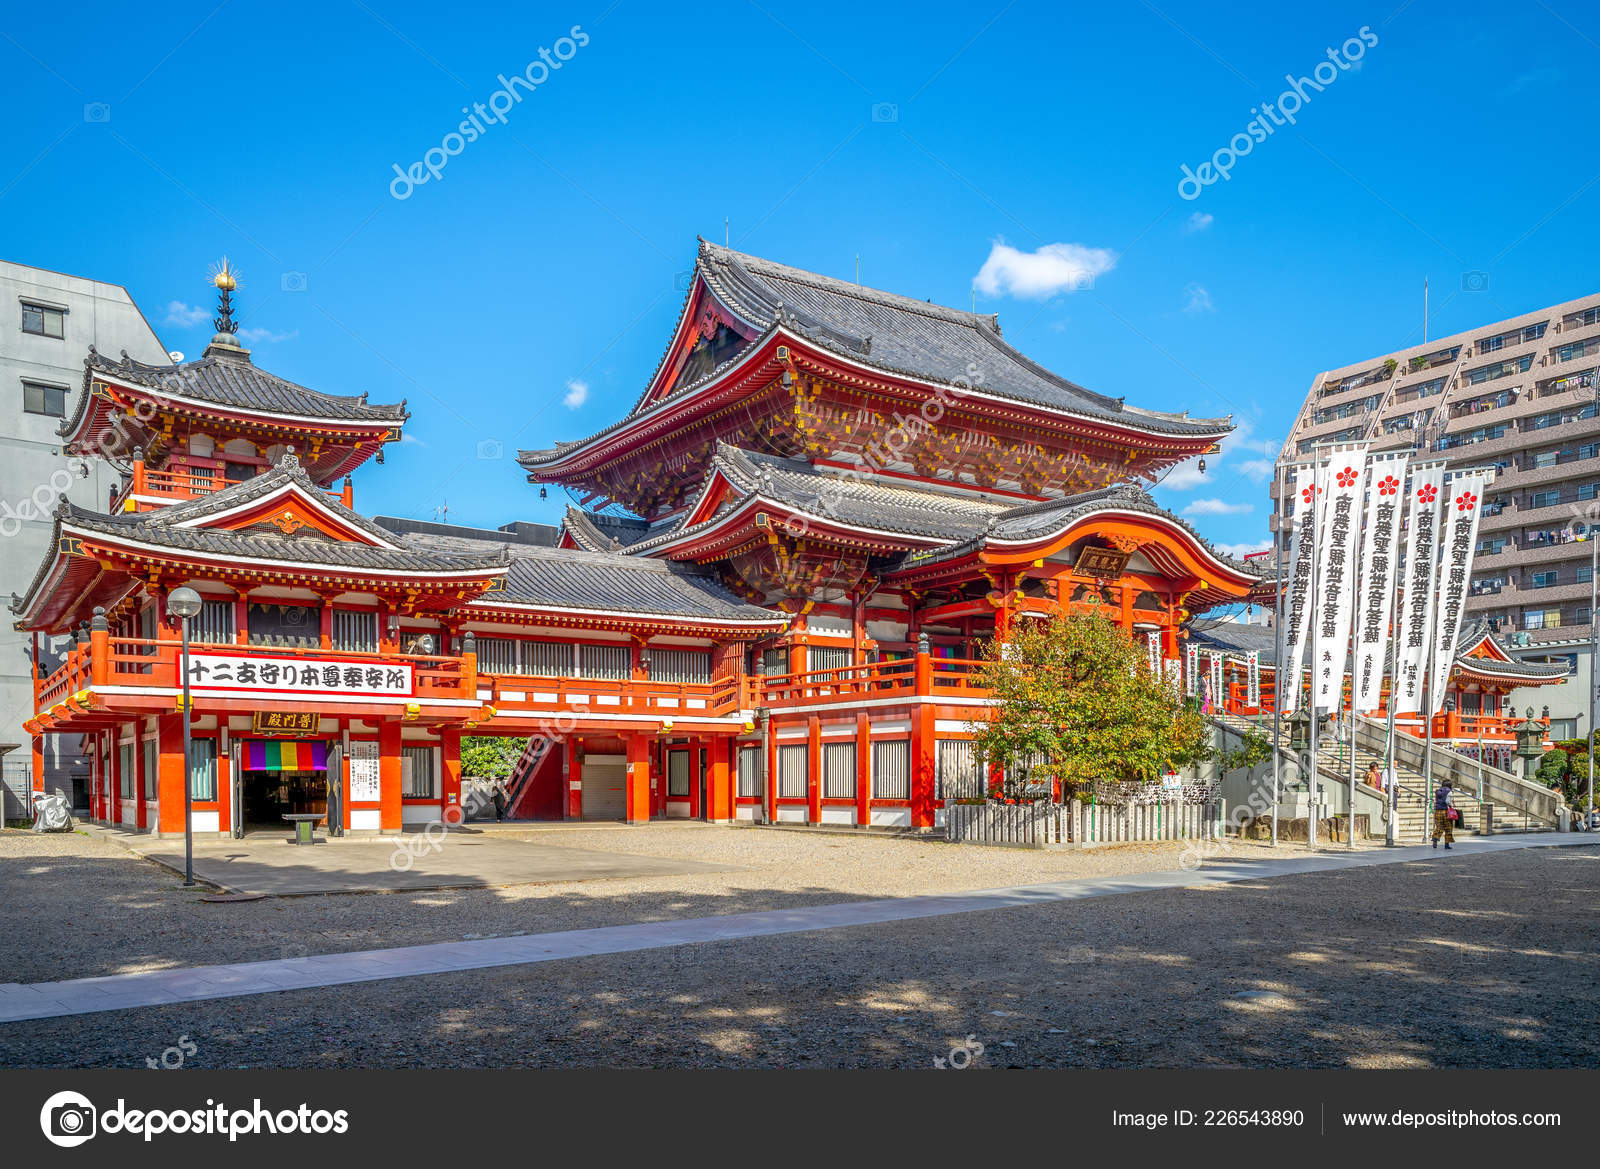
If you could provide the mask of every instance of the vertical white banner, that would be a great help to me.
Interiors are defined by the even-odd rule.
[[[1434,644],[1433,675],[1429,681],[1430,710],[1439,710],[1454,663],[1456,641],[1460,631],[1474,554],[1486,476],[1483,471],[1471,471],[1451,479],[1444,497],[1444,508],[1440,517],[1439,541],[1442,555]]]
[[[1397,544],[1405,492],[1407,453],[1373,455],[1370,466],[1366,522],[1361,547],[1361,601],[1357,613],[1355,684],[1355,711],[1360,712],[1376,711],[1381,701],[1382,682],[1387,668],[1397,560]]]
[[[1403,607],[1396,633],[1402,639],[1398,648],[1397,711],[1411,713],[1421,711],[1424,694],[1424,678],[1431,638],[1437,589],[1440,539],[1439,534],[1445,467],[1443,461],[1413,466],[1409,491],[1409,513],[1406,529]]]
[[[1153,679],[1161,679],[1161,658],[1160,653],[1161,643],[1161,634],[1156,631],[1148,631],[1147,636],[1147,656],[1150,675]]]
[[[1210,674],[1213,711],[1221,711],[1224,707],[1225,692],[1224,687],[1223,654],[1219,652],[1211,654]]]
[[[1198,666],[1198,646],[1191,642],[1185,648],[1185,679],[1187,696],[1192,697],[1197,696],[1199,687]]]
[[[1247,705],[1253,709],[1259,709],[1261,704],[1260,675],[1260,651],[1251,651],[1247,657]]]
[[[1354,598],[1354,575],[1366,469],[1366,443],[1332,451],[1317,535],[1315,581],[1317,612],[1312,629],[1312,711],[1322,708],[1337,709],[1341,704],[1343,679],[1349,656],[1349,630]]]
[[[1291,494],[1280,509],[1280,521],[1288,507],[1292,512],[1294,525],[1289,557],[1284,631],[1285,661],[1278,664],[1278,694],[1285,716],[1297,710],[1300,691],[1299,680],[1304,660],[1312,602],[1310,591],[1316,509],[1321,488],[1316,467],[1307,464],[1296,467]]]
[[[1180,659],[1168,659],[1164,662],[1166,683],[1173,697],[1179,697],[1183,694],[1182,671],[1183,667]]]

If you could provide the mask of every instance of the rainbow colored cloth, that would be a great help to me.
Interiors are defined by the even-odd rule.
[[[247,740],[244,744],[244,769],[254,771],[312,771],[325,769],[327,765],[327,743],[320,741],[275,740]]]

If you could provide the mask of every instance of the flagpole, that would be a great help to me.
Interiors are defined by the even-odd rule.
[[[1293,514],[1293,503],[1287,501],[1284,492],[1284,468],[1281,457],[1275,471],[1278,482],[1279,509],[1278,513],[1279,529],[1275,543],[1276,579],[1274,624],[1275,628],[1275,664],[1273,752],[1273,812],[1271,832],[1271,846],[1275,848],[1278,843],[1278,822],[1281,804],[1280,752],[1281,748],[1281,709],[1284,691],[1283,681],[1286,652],[1284,642],[1284,615],[1286,591],[1283,575],[1283,551],[1285,504],[1288,503],[1288,514]]]
[[[1437,595],[1443,560],[1442,540],[1448,509],[1441,501],[1434,523],[1434,541],[1429,574],[1429,587],[1435,591],[1433,629],[1428,630],[1427,666],[1425,671],[1421,705],[1425,728],[1425,744],[1423,773],[1425,798],[1424,813],[1425,840],[1431,840],[1433,833],[1433,786],[1431,769],[1432,761],[1433,725],[1432,694],[1435,684],[1438,645],[1437,626],[1442,617]],[[1449,473],[1447,468],[1441,477],[1441,496],[1447,499],[1449,494],[1443,488],[1448,481]]]

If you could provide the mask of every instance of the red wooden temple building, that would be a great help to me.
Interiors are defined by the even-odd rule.
[[[473,529],[399,532],[357,515],[345,475],[399,436],[406,409],[313,391],[260,370],[234,339],[225,293],[218,334],[200,361],[155,368],[88,355],[84,401],[62,433],[71,451],[116,459],[126,480],[104,514],[62,503],[53,551],[14,608],[19,628],[36,632],[36,735],[84,735],[93,766],[91,816],[163,834],[182,831],[184,784],[178,626],[165,601],[178,586],[198,590],[204,609],[190,621],[194,828],[240,833],[296,812],[326,812],[337,830],[385,833],[443,818],[464,801],[460,740],[474,734],[530,737],[511,789],[513,815],[542,818],[696,819],[933,827],[945,797],[976,777],[968,727],[988,701],[972,681],[979,644],[1034,616],[1057,612],[1104,613],[1170,660],[1191,615],[1271,591],[1257,569],[1220,554],[1142,489],[1167,468],[1210,451],[1232,423],[1142,410],[1054,375],[1005,343],[996,319],[873,290],[702,243],[691,288],[664,357],[629,414],[593,437],[519,455],[531,481],[564,485],[577,497],[552,548]]]

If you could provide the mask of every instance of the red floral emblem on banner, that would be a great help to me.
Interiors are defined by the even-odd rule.
[[[1315,494],[1320,493],[1324,490],[1320,487],[1308,487],[1301,490],[1302,499],[1307,503],[1312,503]]]
[[[1432,503],[1437,499],[1438,489],[1434,484],[1424,484],[1418,491],[1418,497],[1419,501],[1425,504]]]
[[[1456,502],[1459,510],[1464,512],[1470,510],[1476,504],[1478,496],[1467,490],[1457,497]]]
[[[1337,474],[1337,483],[1340,488],[1349,488],[1355,484],[1357,477],[1357,472],[1351,467],[1347,467]]]
[[[1384,478],[1379,484],[1379,491],[1380,495],[1395,495],[1400,484],[1398,479],[1391,475]]]

